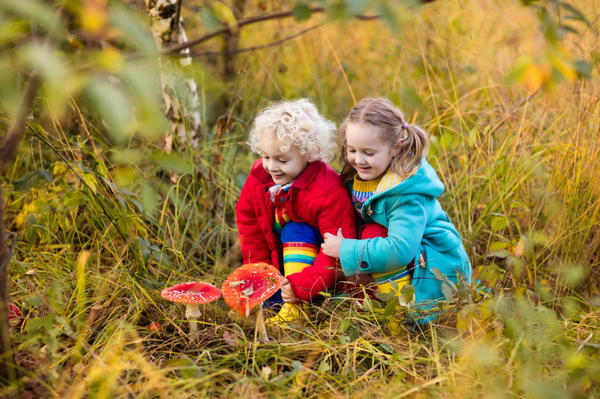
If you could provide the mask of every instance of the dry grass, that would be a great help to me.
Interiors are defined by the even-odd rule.
[[[482,2],[437,2],[408,17],[399,32],[389,32],[381,22],[331,23],[284,45],[238,57],[238,79],[221,82],[207,63],[198,70],[198,84],[204,89],[206,134],[199,150],[183,154],[194,166],[194,172],[173,184],[149,165],[138,166],[139,180],[157,178],[161,201],[153,215],[146,215],[135,205],[140,185],[112,186],[124,169],[100,142],[96,153],[86,139],[68,139],[58,127],[30,136],[3,182],[11,228],[19,231],[19,246],[10,265],[10,300],[23,309],[24,317],[11,325],[22,385],[5,388],[4,394],[56,397],[332,397],[590,397],[599,395],[598,278],[600,271],[600,147],[597,136],[600,117],[598,70],[589,81],[560,82],[550,91],[528,92],[520,86],[504,84],[504,76],[520,54],[540,52],[543,42],[532,13],[517,4],[487,0]],[[376,304],[361,307],[356,301],[328,299],[307,309],[312,320],[269,333],[276,339],[264,345],[257,341],[252,320],[234,319],[221,301],[206,308],[199,342],[189,342],[182,308],[164,302],[158,293],[163,286],[199,278],[220,284],[237,261],[233,207],[253,156],[243,146],[248,125],[257,109],[279,97],[310,97],[327,116],[339,122],[352,105],[352,94],[357,98],[369,95],[388,96],[398,103],[412,121],[425,127],[433,135],[429,159],[448,188],[441,201],[462,235],[479,277],[492,289],[492,294],[474,290],[470,303],[452,303],[433,326],[425,328],[406,323],[405,309],[397,307],[391,312]],[[586,57],[598,49],[598,1],[580,4],[593,26],[565,44]],[[52,182],[21,192],[11,190],[21,171],[55,167],[60,164],[74,167],[54,172]],[[242,43],[258,44],[281,32],[303,28],[285,20],[243,30]],[[231,122],[223,129],[216,98],[228,93]],[[107,178],[101,179],[97,165],[107,161]],[[160,322],[163,332],[149,331],[150,322]]]

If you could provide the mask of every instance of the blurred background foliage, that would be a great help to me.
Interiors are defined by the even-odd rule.
[[[214,1],[0,0],[0,124],[5,133],[22,110],[26,116],[19,147],[5,161],[1,179],[7,229],[17,234],[17,245],[9,264],[9,300],[21,313],[10,321],[18,377],[2,393],[22,397],[162,397],[371,396],[528,397],[598,397],[599,353],[600,196],[599,1],[516,0],[464,2],[361,1]],[[340,123],[355,101],[365,96],[387,96],[432,136],[429,158],[447,187],[442,202],[462,235],[479,280],[474,286],[450,289],[446,313],[429,329],[412,328],[402,322],[408,309],[393,301],[383,304],[327,300],[310,310],[316,319],[278,331],[279,342],[257,346],[250,321],[230,319],[222,302],[206,309],[201,343],[189,343],[181,309],[162,302],[159,290],[172,283],[201,279],[219,284],[239,262],[233,207],[254,157],[244,144],[254,114],[269,103],[285,98],[309,97],[328,118]],[[23,110],[26,83],[36,83],[31,107]]]

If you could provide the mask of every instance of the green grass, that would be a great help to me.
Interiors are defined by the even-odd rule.
[[[391,397],[600,397],[599,327],[600,213],[600,111],[597,69],[589,81],[561,81],[550,91],[528,92],[518,85],[506,85],[502,79],[520,52],[537,50],[539,41],[532,15],[516,5],[485,1],[478,4],[436,4],[423,10],[420,18],[408,19],[400,31],[391,33],[379,22],[332,24],[282,46],[239,57],[236,81],[220,82],[212,64],[197,69],[199,86],[203,88],[204,135],[198,150],[177,142],[181,158],[194,167],[175,178],[165,163],[152,162],[152,152],[160,143],[131,142],[128,149],[137,151],[140,161],[132,163],[109,144],[99,124],[88,115],[74,121],[36,120],[2,181],[10,230],[18,231],[18,245],[10,264],[10,300],[23,310],[23,319],[10,322],[20,384],[3,389],[8,396],[28,391],[39,397]],[[200,279],[220,284],[240,261],[233,208],[253,158],[243,143],[254,113],[270,101],[282,97],[311,97],[324,114],[339,123],[352,105],[353,96],[384,95],[394,99],[412,121],[425,127],[433,135],[429,159],[448,189],[440,200],[461,233],[477,274],[493,292],[472,291],[470,301],[453,301],[432,327],[422,328],[406,323],[406,308],[329,298],[306,309],[311,319],[270,333],[274,340],[265,344],[257,341],[253,321],[234,317],[221,301],[205,307],[199,342],[189,343],[183,307],[163,301],[159,290],[174,283]],[[33,187],[18,192],[13,186],[25,173],[39,169],[52,173],[51,182],[40,178]],[[598,44],[598,37],[587,31],[566,43],[589,55]],[[582,5],[597,31],[598,3],[591,1]],[[256,44],[268,39],[249,26],[242,39]],[[163,325],[161,333],[148,330],[153,321]],[[217,102],[227,95],[229,107],[224,111]],[[229,125],[218,121],[223,113],[231,116]],[[272,22],[274,29],[291,22]],[[349,81],[346,85],[338,58]],[[91,130],[94,142],[84,133]]]

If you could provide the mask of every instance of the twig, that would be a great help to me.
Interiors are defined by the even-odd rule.
[[[193,53],[189,55],[181,54],[181,56],[190,57],[212,56],[226,54],[236,54],[254,51],[275,46],[279,45],[285,42],[293,39],[301,35],[317,28],[324,24],[317,24],[301,31],[295,34],[276,41],[261,45],[244,48],[228,51],[208,51]]]
[[[225,25],[225,27],[195,39],[191,40],[168,49],[163,50],[161,54],[170,54],[177,53],[182,50],[211,39],[214,37],[227,33],[231,33],[231,27]],[[270,14],[264,14],[251,17],[237,21],[237,28],[247,25],[274,19],[279,19],[289,17],[293,15],[292,9],[286,11],[282,11]],[[353,18],[365,21],[380,19],[380,15],[358,15]],[[312,14],[325,12],[325,9],[321,7],[312,7],[310,10]]]
[[[443,376],[441,376],[428,381],[420,385],[414,387],[397,396],[397,398],[400,398],[411,395],[414,393],[418,392],[422,389],[428,387],[428,386],[437,384],[447,379],[447,377]]]
[[[576,352],[582,351],[580,350],[590,341],[593,336],[593,333],[590,333],[588,337],[577,347]]]

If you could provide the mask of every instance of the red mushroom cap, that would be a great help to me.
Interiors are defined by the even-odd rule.
[[[22,315],[18,307],[15,305],[11,303],[10,305],[9,303],[9,309],[8,316],[9,320],[16,319],[20,318]]]
[[[221,297],[221,292],[217,287],[211,284],[203,282],[187,282],[170,287],[161,291],[161,296],[169,301],[187,304],[201,304],[213,302]]]
[[[266,263],[254,263],[243,265],[230,274],[222,286],[223,297],[226,303],[232,310],[245,317],[248,316],[250,310],[270,297],[280,288],[284,278],[276,268]]]

